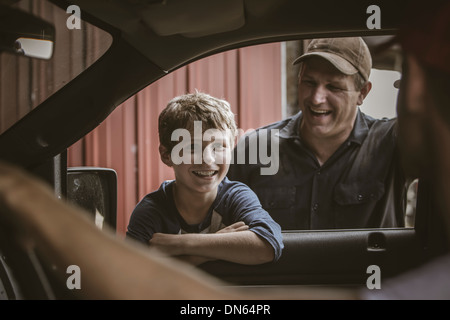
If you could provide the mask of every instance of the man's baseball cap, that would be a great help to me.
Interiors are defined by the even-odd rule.
[[[369,79],[370,73],[372,66],[372,60],[370,52],[366,44],[362,38],[358,37],[344,37],[342,38],[329,38],[315,39],[311,41],[307,48],[306,53],[296,59],[293,63],[295,65],[313,56],[318,56],[324,58],[340,71],[347,75],[352,75],[359,72],[366,81]]]

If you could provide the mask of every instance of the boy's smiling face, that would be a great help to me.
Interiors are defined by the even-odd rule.
[[[162,146],[160,147],[161,159],[167,165],[173,167],[175,175],[177,188],[192,193],[210,194],[215,196],[219,184],[225,177],[228,171],[231,159],[232,149],[234,146],[234,141],[233,136],[230,131],[214,129],[208,129],[201,135],[195,135],[193,130],[189,130],[190,138],[180,142],[178,147],[179,153],[175,152],[168,152],[166,148]],[[180,163],[179,159],[185,160]],[[185,153],[189,152],[189,156]],[[177,159],[173,158],[180,157]]]

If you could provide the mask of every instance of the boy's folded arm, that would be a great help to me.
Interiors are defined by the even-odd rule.
[[[197,266],[210,261],[216,260],[216,259],[199,256],[191,255],[184,255],[182,256],[178,256],[176,257],[177,259],[192,265]]]
[[[249,230],[244,230],[246,231],[208,234],[184,234],[178,235],[155,233],[149,244],[170,255],[195,255],[213,259],[222,260],[243,264],[253,265],[270,262],[274,260],[274,249],[268,242],[258,235]]]

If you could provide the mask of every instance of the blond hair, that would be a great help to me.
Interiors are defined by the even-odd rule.
[[[234,117],[235,116],[231,109],[230,104],[225,100],[214,97],[208,94],[196,91],[196,92],[175,97],[169,102],[164,110],[160,113],[158,123],[158,128],[160,144],[164,146],[170,152],[176,143],[170,139],[174,130],[183,128],[186,129],[192,129],[194,126],[194,121],[202,121],[202,131],[209,129],[230,130],[232,134],[233,141],[237,133],[237,128]]]

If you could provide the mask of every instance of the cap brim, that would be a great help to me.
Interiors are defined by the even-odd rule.
[[[337,55],[331,53],[323,52],[311,52],[305,54],[294,60],[293,65],[297,64],[313,56],[316,56],[321,57],[325,59],[331,63],[334,67],[344,74],[348,75],[352,75],[358,73],[358,69],[356,69],[353,65],[343,58]]]

